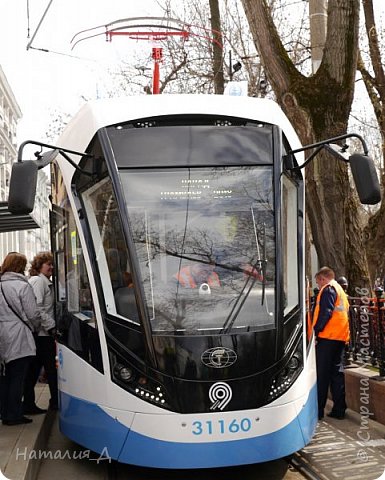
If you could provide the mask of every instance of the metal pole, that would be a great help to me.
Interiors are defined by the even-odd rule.
[[[311,41],[311,47],[312,69],[314,75],[318,69],[322,60],[327,31],[327,0],[309,0],[310,33]]]
[[[161,62],[162,56],[162,48],[158,47],[153,47],[152,53],[152,57],[154,60],[153,82],[153,88],[152,93],[155,94],[159,94],[160,92],[160,70],[159,63]]]

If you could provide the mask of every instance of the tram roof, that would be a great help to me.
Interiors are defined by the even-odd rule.
[[[84,105],[68,125],[58,142],[59,146],[79,151],[84,151],[97,131],[101,128],[127,121],[163,115],[194,114],[234,116],[276,125],[282,129],[292,149],[301,148],[301,144],[293,127],[284,113],[276,102],[266,99],[241,96],[217,95],[182,95],[178,94],[166,95],[147,95],[124,97],[91,101]],[[296,158],[300,165],[303,161],[303,154],[299,153]],[[78,162],[79,158],[74,157],[74,161]]]

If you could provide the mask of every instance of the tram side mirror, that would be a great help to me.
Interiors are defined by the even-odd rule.
[[[379,182],[376,170],[372,159],[366,155],[356,153],[350,156],[349,161],[353,177],[361,203],[372,205],[377,204],[381,199],[381,195]]]
[[[12,169],[10,181],[8,204],[8,210],[14,214],[28,214],[33,211],[36,192],[38,168],[35,161],[28,160],[23,162],[17,162],[12,165]]]
[[[59,153],[59,149],[57,147],[56,149],[47,151],[47,152],[40,154],[39,155],[37,161],[36,159],[36,164],[38,168],[39,169],[43,168],[52,163],[52,162],[56,157]]]

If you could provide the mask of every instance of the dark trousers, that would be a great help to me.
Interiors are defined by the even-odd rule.
[[[16,421],[21,419],[23,415],[23,407],[22,402],[23,392],[23,388],[28,369],[35,357],[31,356],[27,356],[9,362],[5,364],[4,375],[0,377],[0,393],[1,417],[3,421]]]
[[[346,409],[345,396],[345,382],[343,368],[343,360],[344,356],[345,342],[341,341],[318,338],[316,348],[317,377],[318,401],[318,412],[319,418],[323,418],[329,386],[333,402],[333,412],[338,415],[343,415]]]
[[[46,374],[50,392],[50,407],[57,408],[58,402],[58,388],[56,362],[56,348],[55,339],[51,336],[35,336],[36,346],[36,357],[30,366],[25,380],[24,391],[24,407],[27,411],[35,406],[35,391],[34,389],[42,367],[44,368]]]

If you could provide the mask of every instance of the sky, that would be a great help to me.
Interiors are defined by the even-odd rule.
[[[82,42],[71,51],[71,38],[77,33],[85,29],[106,24],[115,20],[138,16],[153,16],[163,14],[157,7],[154,0],[53,0],[41,25],[32,43],[32,48],[27,48],[49,3],[49,0],[3,0],[0,4],[0,65],[10,85],[23,116],[18,125],[18,144],[27,139],[46,141],[45,135],[54,112],[59,111],[74,114],[84,102],[84,95],[91,99],[102,93],[106,81],[106,70],[130,50],[147,50],[151,55],[151,43],[138,41],[120,38],[110,43],[106,42],[104,36]],[[41,48],[51,51],[47,53],[34,48]],[[27,16],[27,6],[29,2],[29,23]]]
[[[45,135],[56,111],[74,114],[85,101],[84,96],[91,98],[102,96],[108,82],[107,69],[131,52],[147,52],[151,55],[151,42],[139,42],[122,37],[108,44],[102,36],[82,42],[71,51],[71,39],[77,33],[85,29],[106,24],[119,19],[142,16],[159,16],[163,15],[155,0],[51,0],[26,0],[1,0],[0,5],[0,63],[23,114],[18,127],[18,143],[30,139],[46,142]],[[32,48],[26,50],[49,3],[50,7],[32,43]],[[385,0],[374,0],[375,9],[385,10]],[[47,49],[49,53],[43,52],[35,48]]]

